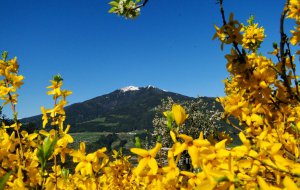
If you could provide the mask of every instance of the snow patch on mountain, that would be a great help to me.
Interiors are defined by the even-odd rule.
[[[156,87],[152,85],[148,85],[148,86],[145,87],[147,88],[156,88]]]
[[[161,90],[165,92],[169,92],[167,90],[161,89],[158,88],[152,85],[149,85],[144,88],[150,89],[148,88],[153,88]]]
[[[136,91],[139,90],[139,87],[133,86],[126,86],[128,87],[124,87],[120,89],[122,92],[132,91]]]
[[[118,89],[122,92],[135,91],[139,90],[148,89],[153,89],[151,88],[161,90],[165,92],[169,92],[167,90],[163,90],[156,87],[152,85],[148,85],[143,87],[132,86],[128,86]]]

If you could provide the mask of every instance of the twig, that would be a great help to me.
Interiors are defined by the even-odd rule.
[[[139,8],[143,7],[147,4],[149,0],[144,0],[144,2],[142,4],[138,5],[137,6],[132,9],[135,10]]]
[[[238,46],[238,44],[235,40],[231,43],[233,43],[233,46],[234,48],[237,52],[239,56],[239,61],[240,59],[241,63],[245,63],[246,62],[245,58],[241,52]],[[227,22],[225,16],[225,12],[223,6],[223,0],[221,0],[219,1],[220,7],[220,11],[222,16],[223,26],[227,25]]]
[[[58,180],[57,177],[57,155],[54,155],[54,160],[55,174],[55,189],[57,189]],[[54,108],[56,107],[57,103],[57,98],[55,94],[54,101]],[[55,139],[57,135],[57,125],[55,125]],[[52,118],[54,122],[56,120],[55,115],[54,118]]]
[[[272,96],[271,95],[270,99],[277,109],[280,111],[280,107],[277,103],[277,102],[274,101]]]
[[[16,126],[16,127],[15,131],[16,130],[19,142],[20,148],[21,153],[19,155],[22,161],[24,166],[25,166],[24,153],[23,147],[21,139],[21,137],[18,126],[18,121],[16,113],[16,107],[14,103],[13,105],[13,100],[12,96],[10,92],[8,92],[8,96],[12,111],[13,111],[14,118],[14,122]],[[5,80],[5,85],[8,89],[9,87],[9,82],[7,78]]]
[[[233,127],[241,132],[244,131],[235,125],[234,125],[227,117],[226,122]]]

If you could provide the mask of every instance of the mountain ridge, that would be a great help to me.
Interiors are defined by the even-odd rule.
[[[65,107],[66,115],[66,119],[65,124],[70,124],[71,128],[70,132],[87,132],[85,131],[94,132],[125,132],[137,130],[148,130],[152,128],[152,121],[155,113],[154,108],[161,104],[161,100],[170,97],[176,102],[180,103],[180,102],[193,100],[196,98],[183,95],[178,93],[166,91],[156,87],[149,85],[145,87],[128,86],[118,89],[106,94],[102,95],[80,102],[69,105]],[[29,129],[34,128],[40,128],[42,123],[41,114],[39,115],[33,116],[21,119],[21,123]],[[215,98],[207,97],[199,97],[210,102],[215,102]]]

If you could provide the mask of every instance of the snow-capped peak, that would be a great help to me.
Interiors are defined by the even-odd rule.
[[[147,85],[149,86],[144,87],[148,89],[151,88],[159,89],[159,88],[156,87],[152,85]],[[167,90],[161,89],[159,90],[161,90],[165,92],[169,92]]]
[[[126,86],[128,87],[124,87],[120,89],[122,92],[132,91],[136,91],[139,90],[139,87],[133,86]]]
[[[145,87],[147,88],[157,88],[155,86],[149,85],[147,86]]]

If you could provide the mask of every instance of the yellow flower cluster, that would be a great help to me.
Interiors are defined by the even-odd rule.
[[[86,154],[85,149],[85,144],[81,142],[79,150],[73,150],[67,146],[73,142],[73,138],[68,133],[70,125],[64,126],[65,116],[64,106],[67,104],[66,97],[71,94],[71,91],[61,89],[62,83],[62,79],[59,75],[55,76],[53,80],[49,81],[53,84],[48,87],[51,90],[46,94],[53,95],[54,107],[50,109],[41,108],[43,114],[42,118],[43,122],[43,129],[29,134],[27,131],[20,131],[21,125],[17,119],[16,105],[17,101],[17,97],[16,90],[21,87],[23,76],[17,74],[19,66],[16,58],[7,61],[7,53],[4,53],[0,64],[0,71],[2,79],[0,82],[6,90],[1,91],[1,99],[4,100],[4,104],[10,103],[14,114],[14,123],[7,127],[4,122],[0,130],[0,189],[14,189],[18,190],[27,189],[77,189],[100,189],[100,184],[98,179],[109,159],[105,152],[107,148],[102,148],[92,153]],[[60,165],[65,163],[67,154],[73,158],[73,162],[76,163],[74,174],[70,173],[70,169],[66,169]],[[46,125],[50,122],[50,126]]]
[[[232,148],[229,153],[234,173],[234,179],[239,181],[240,185],[245,189],[254,189],[259,187],[261,189],[298,189],[300,173],[299,169],[300,165],[299,158],[299,133],[300,125],[299,110],[300,106],[298,85],[294,61],[294,56],[290,54],[290,50],[288,45],[288,53],[279,54],[281,48],[285,47],[285,42],[281,41],[282,47],[278,48],[276,44],[273,45],[275,51],[271,53],[276,56],[278,62],[274,62],[266,57],[256,53],[256,49],[252,49],[247,43],[262,43],[264,36],[263,28],[258,28],[258,24],[250,24],[250,25],[240,32],[244,32],[241,46],[246,49],[251,49],[253,53],[244,54],[245,50],[240,50],[238,46],[233,45],[231,53],[225,56],[227,60],[227,69],[230,73],[230,77],[224,81],[225,85],[225,91],[227,96],[219,99],[224,108],[224,118],[232,116],[239,120],[239,126],[241,129],[239,136],[243,145]],[[290,1],[289,8],[286,12],[288,17],[298,20],[298,14],[299,1]],[[296,31],[292,31],[293,36],[290,41],[292,45],[296,45],[298,42],[299,27],[296,27]],[[255,39],[250,38],[255,35]]]
[[[236,20],[234,20],[233,16],[234,16],[232,12],[230,15],[229,22],[220,28],[215,25],[215,27],[216,31],[217,31],[213,37],[213,39],[217,38],[222,42],[221,47],[222,51],[223,49],[224,44],[232,44],[230,43],[241,44],[242,42],[242,38],[243,38],[240,32],[242,29],[242,24],[240,23]]]
[[[2,105],[2,107],[8,103],[12,103],[11,104],[13,107],[15,103],[16,105],[18,95],[16,92],[17,88],[18,90],[23,83],[24,82],[22,82],[24,78],[22,75],[18,75],[18,68],[19,68],[16,57],[10,60],[7,60],[7,52],[2,53],[2,58],[0,61],[0,75],[1,79],[0,84],[0,98],[5,101]]]
[[[289,18],[296,19],[294,20],[299,21],[300,17],[300,4],[299,0],[290,0],[288,6],[288,12],[287,17]]]
[[[243,33],[242,46],[246,49],[253,50],[251,51],[256,51],[257,47],[258,49],[260,45],[263,41],[265,37],[264,32],[264,28],[262,27],[258,27],[258,26],[257,22],[256,24],[252,24],[248,26],[244,27],[245,28],[241,31],[245,32]]]
[[[296,21],[296,25],[295,30],[291,30],[292,36],[290,39],[291,44],[294,45],[298,44],[300,41],[300,31],[299,33],[300,27],[300,2],[297,0],[290,0],[289,4],[288,5],[288,12],[287,17],[290,18],[295,19]],[[297,51],[297,54],[299,54],[299,51]]]

